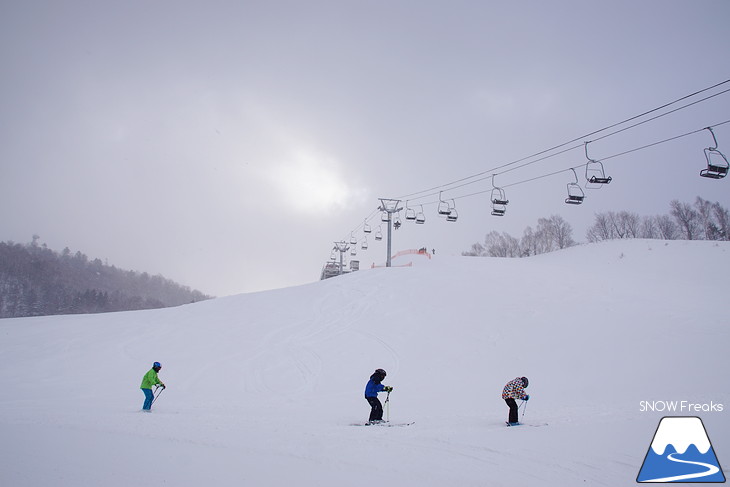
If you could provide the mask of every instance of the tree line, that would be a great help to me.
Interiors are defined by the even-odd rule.
[[[138,310],[168,307],[209,299],[207,295],[176,283],[159,275],[151,276],[147,273],[124,270],[108,265],[97,259],[91,260],[81,252],[72,253],[67,247],[60,254],[38,243],[38,237],[34,236],[33,241],[27,245],[10,242],[0,242],[0,318]]]
[[[609,212],[597,214],[593,225],[588,229],[586,237],[589,242],[596,242],[604,240],[628,238],[640,238],[674,240],[680,239],[687,240],[730,240],[730,212],[717,202],[712,203],[698,196],[693,204],[683,203],[674,199],[670,204],[670,214],[655,216],[640,216],[634,213],[625,211],[617,212]]]
[[[627,238],[639,238],[673,240],[681,239],[690,240],[730,240],[730,212],[718,202],[712,203],[698,196],[693,204],[683,203],[677,200],[671,201],[669,214],[654,216],[641,216],[635,213],[626,211],[597,213],[593,225],[586,231],[586,238],[588,242]],[[463,256],[524,257],[553,251],[575,245],[572,226],[557,214],[550,217],[539,219],[536,228],[527,227],[519,239],[505,232],[493,231],[487,234],[483,243],[475,242],[468,251],[461,252]]]

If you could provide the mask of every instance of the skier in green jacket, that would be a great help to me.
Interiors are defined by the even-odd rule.
[[[140,387],[145,395],[145,399],[142,410],[146,412],[151,412],[151,407],[154,397],[152,390],[152,386],[159,384],[163,389],[167,386],[159,379],[158,374],[161,368],[161,364],[158,362],[154,362],[153,367],[144,376]]]

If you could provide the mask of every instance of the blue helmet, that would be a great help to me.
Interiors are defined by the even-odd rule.
[[[161,368],[161,364],[158,362],[154,362],[153,367],[154,368]]]

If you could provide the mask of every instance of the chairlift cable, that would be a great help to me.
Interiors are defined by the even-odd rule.
[[[730,83],[730,79],[724,81],[682,97],[655,108],[621,121],[555,146],[522,158],[473,175],[469,176],[447,183],[400,197],[399,199],[403,199],[429,192],[437,189],[444,188],[476,178],[495,171],[533,158],[555,150],[575,142],[580,141],[592,136],[619,126],[650,114],[723,85]],[[607,135],[598,138],[593,140],[599,140],[648,122],[691,106],[705,101],[730,91],[729,89],[723,91],[709,96],[639,123]],[[525,164],[520,167],[544,160],[545,158]],[[472,183],[467,183],[448,190],[456,189]],[[423,197],[431,196],[432,194],[421,196]],[[473,182],[484,180],[482,179]]]
[[[725,93],[730,92],[730,88],[721,92],[717,93],[662,114],[610,133],[589,141],[593,142],[604,139],[633,128],[699,103],[715,97]],[[519,165],[494,174],[498,175],[507,173],[565,153],[575,149],[583,147],[583,143],[568,148]],[[591,133],[584,136],[546,150],[541,152],[507,164],[494,168],[495,170],[510,166],[569,144],[616,126],[626,122],[625,121]],[[485,176],[489,171],[486,171],[445,185],[441,187],[454,185],[458,182],[467,181],[457,186],[449,188],[450,191],[482,181],[491,177],[491,175]],[[648,113],[656,111],[656,109],[646,113],[627,120],[628,121],[638,118]],[[421,198],[436,195],[436,192],[421,196]],[[483,176],[472,181],[468,180],[479,176]],[[672,103],[659,107],[664,108]],[[677,101],[688,98],[685,97]]]
[[[715,97],[725,93],[730,92],[730,88],[721,92],[717,93],[675,109],[629,126],[621,129],[602,136],[592,140],[590,142],[598,141],[644,124],[678,111]]]
[[[368,222],[374,218],[374,216],[380,213],[380,209],[376,207],[376,209],[372,211],[368,217],[366,217],[364,221],[349,232],[349,235],[351,235],[358,231],[365,226],[363,225]],[[346,238],[344,238],[340,240],[346,240]]]
[[[602,158],[604,161],[609,159],[614,158],[651,147],[675,140],[704,131],[707,127],[700,129],[666,139],[633,149],[623,152]],[[716,124],[708,126],[712,128],[724,125],[730,123],[730,120],[726,120],[726,121]]]
[[[496,175],[501,175],[544,160],[566,153],[579,148],[583,148],[583,143],[579,144],[563,150],[543,157],[539,159],[517,166],[498,173],[493,173]],[[474,184],[492,178],[492,173],[491,175],[486,176],[449,188],[450,191]],[[432,193],[426,194],[418,198],[419,199],[439,195],[437,191]],[[481,192],[477,193],[481,195]]]
[[[476,183],[497,175],[513,171],[582,147],[585,142],[551,154],[549,153],[578,141],[584,141],[589,137],[636,120],[713,89],[730,83],[730,78],[714,85],[684,96],[655,108],[563,143],[511,162],[497,166],[491,169],[441,185],[399,197],[398,199],[404,199],[419,195],[416,200],[421,199],[439,194],[439,201],[419,203],[421,206],[439,203],[441,199],[440,193],[446,190],[450,191]],[[729,92],[730,88],[690,103],[604,135],[594,139],[588,142],[601,140],[695,105]],[[718,127],[730,123],[730,119],[717,124],[622,152],[600,159],[606,160],[618,157],[698,133],[708,128]],[[577,166],[559,170],[546,174],[504,185],[503,188],[509,187],[545,178],[583,167],[583,164]],[[351,235],[380,213],[379,206],[363,222],[350,232]],[[494,189],[489,189],[451,198],[452,201],[490,192]],[[423,194],[438,189],[442,190],[438,193]],[[524,161],[530,161],[515,167],[509,167]],[[494,172],[504,168],[510,168],[500,172]],[[535,160],[528,160],[545,155]]]
[[[640,122],[594,139],[587,142],[595,142],[609,137],[654,120],[701,102],[730,91],[730,88],[719,93],[707,97],[689,104]],[[506,170],[495,174],[499,175],[531,165],[557,155],[565,153],[583,146],[583,144],[580,144],[544,157]],[[701,129],[675,138],[679,138],[699,132],[705,129]],[[673,139],[667,139],[666,141],[675,140]],[[600,160],[607,160],[605,157]]]
[[[668,112],[619,130],[602,136],[588,142],[598,141],[627,130],[680,110],[714,97],[725,93],[730,92],[730,88],[719,93],[715,94]],[[499,175],[519,169],[571,151],[584,146],[584,144],[579,144],[546,156],[494,174]],[[700,132],[705,128],[695,131],[639,148],[623,153],[599,159],[606,160],[610,158],[615,157],[663,143]],[[484,176],[484,177],[453,187],[448,190],[456,189],[485,180],[492,176]],[[730,121],[726,121],[714,126],[720,126]],[[435,195],[436,193],[431,194]]]
[[[602,161],[622,156],[645,149],[692,135],[706,130],[706,127],[672,137],[626,151],[601,158]],[[502,186],[502,188],[506,188],[546,178],[577,169],[583,168],[586,165],[583,163],[579,165],[557,170],[552,172],[518,181],[508,184]],[[492,188],[483,190],[450,198],[454,200],[458,200],[492,192]],[[730,119],[710,126],[708,127],[715,128],[730,123]],[[422,203],[425,205],[437,203],[435,202]]]
[[[706,127],[689,132],[649,144],[619,153],[600,158],[600,160],[604,161],[622,156],[662,144],[669,142],[705,131]],[[565,172],[581,168],[585,166],[585,164],[580,164],[580,165],[559,170],[543,175],[530,178],[505,185],[503,187],[509,187],[518,185],[559,174]],[[709,126],[713,128],[730,123],[730,119],[725,121]],[[479,193],[484,193],[489,192],[486,190]],[[457,199],[465,196],[454,198]],[[472,195],[464,195],[468,197]]]
[[[627,155],[632,153],[659,145],[702,132],[708,128],[716,128],[730,123],[730,119],[715,124],[645,145],[615,154],[600,158],[603,161]],[[501,186],[504,188],[515,186],[557,175],[566,172],[584,167],[585,163],[579,165],[557,170],[552,172],[518,181]],[[454,197],[449,199],[454,201],[493,192],[493,187],[486,189]],[[421,206],[426,205],[431,205],[443,202],[439,197],[439,200],[419,203]],[[372,212],[366,221],[368,221],[381,212],[378,208]],[[560,151],[564,153],[583,146],[583,144]],[[420,197],[422,198],[438,195],[438,193],[427,195]],[[352,231],[351,234],[358,230],[363,225],[361,224]],[[480,179],[482,180],[491,178],[491,175]],[[465,184],[451,189],[466,186]],[[543,159],[553,156],[551,154]],[[503,171],[501,174],[509,171]]]

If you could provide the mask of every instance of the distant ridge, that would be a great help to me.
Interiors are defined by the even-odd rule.
[[[61,254],[49,249],[44,245],[38,246],[35,240],[29,244],[17,244],[10,242],[0,242],[0,318],[107,312],[162,308],[210,299],[207,295],[162,277],[120,269],[103,263],[98,259],[91,260],[79,251],[72,255],[68,247]]]

